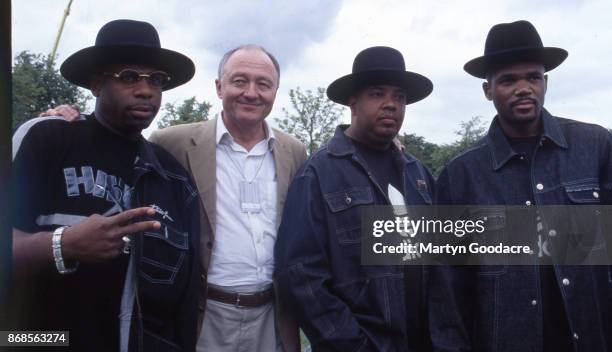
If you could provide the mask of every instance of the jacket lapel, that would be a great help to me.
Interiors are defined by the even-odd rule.
[[[215,207],[216,201],[216,141],[215,137],[217,120],[204,122],[197,133],[192,137],[193,145],[187,152],[190,166],[193,174],[195,178],[195,182],[199,191],[203,207],[211,224],[213,234],[215,233],[216,215]]]
[[[284,142],[283,137],[278,134],[273,143],[273,154],[276,172],[277,182],[277,209],[276,224],[278,228],[282,219],[282,213],[289,184],[292,162],[288,147]]]

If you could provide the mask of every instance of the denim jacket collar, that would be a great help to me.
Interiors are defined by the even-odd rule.
[[[337,157],[341,157],[350,155],[354,154],[356,150],[350,139],[344,134],[345,130],[351,125],[339,125],[336,129],[334,135],[330,141],[328,145],[328,152],[332,155]]]
[[[506,164],[511,158],[517,154],[511,147],[498,121],[499,117],[497,115],[493,120],[487,134],[488,143],[493,157],[493,169],[498,170]],[[549,140],[554,144],[561,148],[566,149],[568,146],[557,119],[551,115],[547,110],[543,109],[541,117],[542,121],[543,129],[542,135],[540,141],[540,146],[545,140]]]
[[[328,144],[327,148],[329,153],[334,156],[339,157],[349,156],[355,154],[356,149],[349,137],[345,135],[345,130],[351,125],[343,124],[338,126],[337,127],[333,137]],[[416,158],[406,153],[393,153],[397,156],[398,154],[401,155],[401,158],[404,163],[411,163],[416,161]]]
[[[163,179],[168,180],[166,173],[162,167],[150,143],[148,142],[141,136],[138,144],[138,148],[136,160],[134,162],[134,166],[137,176],[153,170],[163,178]]]

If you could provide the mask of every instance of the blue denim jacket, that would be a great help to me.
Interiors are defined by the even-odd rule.
[[[275,249],[276,280],[279,293],[308,337],[315,351],[421,351],[428,335],[425,329],[425,309],[423,303],[423,272],[420,266],[373,266],[361,265],[360,249],[361,225],[361,212],[368,206],[389,204],[387,197],[376,182],[366,164],[358,154],[349,138],[344,135],[345,126],[339,126],[330,142],[311,156],[297,174],[290,187]],[[401,165],[405,199],[408,204],[420,205],[431,204],[432,177],[417,159],[397,151],[394,160]],[[407,270],[412,270],[411,277],[418,277],[417,282],[406,282],[404,278]],[[417,294],[406,294],[407,290]]]
[[[161,229],[132,236],[134,242],[132,259],[135,264],[136,290],[136,299],[133,310],[129,341],[129,351],[194,351],[198,335],[197,326],[198,309],[197,304],[200,286],[199,236],[200,232],[199,215],[199,195],[189,175],[169,153],[157,145],[141,140],[138,155],[134,167],[134,176],[135,193],[133,197],[134,207],[147,206],[155,206],[158,210],[153,218],[161,223]]]
[[[441,204],[474,205],[529,205],[596,204],[611,204],[612,174],[612,137],[608,131],[599,126],[552,116],[544,110],[542,115],[543,133],[534,153],[529,176],[531,187],[512,183],[520,169],[521,156],[512,150],[496,118],[492,123],[487,135],[471,148],[450,162],[440,175],[436,185],[436,203]],[[435,351],[541,351],[543,343],[541,298],[539,288],[539,267],[529,266],[464,267],[431,267],[429,284],[430,326]],[[612,280],[609,266],[569,266],[555,265],[554,270],[561,292],[575,351],[612,351]],[[545,223],[544,232],[551,231]],[[597,250],[607,251],[605,246]]]

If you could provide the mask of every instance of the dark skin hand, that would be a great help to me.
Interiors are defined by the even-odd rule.
[[[62,238],[62,255],[65,262],[99,263],[113,259],[121,254],[124,246],[123,236],[160,229],[161,225],[158,221],[142,220],[143,217],[153,217],[156,211],[148,206],[124,211],[114,216],[106,217],[96,214],[90,216],[85,220],[64,230]],[[13,250],[14,272],[16,278],[23,278],[35,273],[55,266],[51,245],[52,232],[42,232],[31,234],[13,228]]]

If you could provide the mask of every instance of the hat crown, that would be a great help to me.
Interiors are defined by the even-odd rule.
[[[543,43],[535,27],[528,21],[521,20],[515,22],[498,24],[492,27],[489,32],[485,44],[485,56],[505,51],[530,48],[543,48]]]
[[[121,19],[123,20],[116,20],[106,23],[99,31],[95,43],[96,46],[139,46],[155,48],[161,48],[160,40],[157,31],[151,24],[146,22]]]
[[[352,71],[353,73],[357,73],[371,71],[382,70],[405,71],[405,63],[402,54],[397,50],[393,48],[381,46],[377,46],[368,48],[360,52],[355,58]]]

